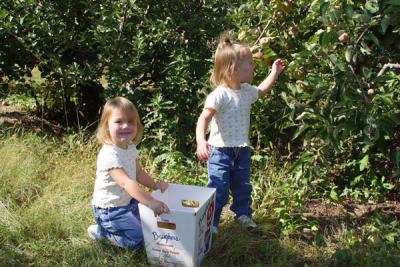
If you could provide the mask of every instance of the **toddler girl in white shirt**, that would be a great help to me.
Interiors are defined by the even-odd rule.
[[[97,166],[94,190],[92,202],[96,224],[89,226],[87,231],[90,238],[94,240],[104,238],[109,240],[118,246],[132,249],[136,249],[143,245],[143,237],[138,206],[138,202],[146,205],[157,214],[168,213],[169,209],[166,204],[151,197],[151,195],[140,188],[139,183],[149,188],[163,192],[167,189],[168,184],[162,181],[156,181],[145,172],[138,160],[138,151],[135,146],[141,139],[143,130],[137,110],[131,101],[120,96],[107,101],[103,109],[99,125],[97,129],[97,137],[102,146],[97,158]]]
[[[216,188],[216,206],[212,231],[217,234],[222,207],[227,204],[230,191],[233,197],[233,202],[230,208],[236,215],[235,219],[249,229],[255,229],[256,225],[252,219],[251,198],[252,187],[249,181],[250,177],[250,164],[251,152],[249,146],[250,110],[252,105],[258,98],[263,97],[271,90],[274,83],[285,67],[283,60],[278,59],[273,62],[271,74],[256,88],[248,84],[252,80],[254,68],[251,51],[248,45],[233,43],[227,34],[222,34],[215,55],[214,69],[211,80],[216,89],[208,95],[202,112],[198,119],[196,130],[197,155],[200,160],[207,160],[208,176],[208,187]],[[207,142],[206,136],[206,130],[211,120],[211,131]]]

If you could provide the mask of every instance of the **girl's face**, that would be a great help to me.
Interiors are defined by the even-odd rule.
[[[249,83],[251,82],[253,78],[254,68],[253,60],[251,54],[243,57],[239,62],[236,68],[237,76],[239,78],[239,82],[244,83],[242,82]]]
[[[107,124],[111,140],[111,142],[121,148],[126,149],[131,141],[136,137],[137,131],[137,124],[129,114],[123,110],[118,108],[112,110]]]

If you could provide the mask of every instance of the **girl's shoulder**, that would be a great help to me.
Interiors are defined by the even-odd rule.
[[[215,99],[219,99],[224,94],[223,90],[224,89],[220,87],[222,86],[218,86],[207,95],[207,100]]]
[[[259,93],[259,89],[256,87],[247,83],[243,83],[242,85],[241,83],[241,89],[244,95],[250,96],[251,99],[253,99],[252,102],[256,101],[258,99]]]
[[[247,91],[251,91],[258,90],[258,88],[254,86],[247,83],[242,83],[241,85],[241,89]]]
[[[222,92],[226,91],[226,87],[222,85],[220,85],[215,88],[214,89],[211,93],[211,94],[213,93],[215,94],[220,93],[224,93]]]
[[[220,85],[216,87],[210,94],[211,95],[217,96],[221,96],[229,94],[230,89],[227,87],[223,85]]]
[[[108,156],[117,154],[117,150],[116,150],[114,145],[108,144],[103,144],[99,151],[98,156],[99,157],[106,157]]]

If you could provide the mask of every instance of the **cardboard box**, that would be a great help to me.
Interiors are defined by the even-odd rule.
[[[139,208],[141,219],[147,256],[149,263],[153,265],[164,266],[198,266],[206,254],[211,249],[212,235],[211,227],[213,221],[215,206],[215,189],[211,188],[195,186],[173,184],[169,184],[168,189],[163,193],[156,191],[152,192],[153,197],[167,204],[170,210],[170,214],[163,214],[156,217],[151,209],[139,203]]]

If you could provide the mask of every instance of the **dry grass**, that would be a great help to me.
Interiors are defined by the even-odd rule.
[[[0,171],[0,266],[147,266],[144,250],[133,252],[117,248],[107,243],[94,244],[89,241],[86,235],[86,227],[93,222],[90,203],[94,180],[96,150],[97,146],[94,141],[79,135],[72,135],[59,139],[27,133],[20,135],[2,134],[0,141],[0,161],[2,165]],[[390,233],[397,233],[398,225],[380,213],[375,213],[361,220],[350,223],[338,220],[327,222],[311,219],[303,225],[315,224],[318,230],[305,232],[300,227],[289,236],[282,235],[279,222],[273,215],[273,197],[280,192],[279,177],[285,176],[271,171],[268,175],[276,179],[266,187],[258,189],[259,198],[269,204],[260,205],[254,218],[259,226],[259,231],[251,233],[242,229],[233,219],[233,215],[228,209],[224,212],[219,234],[214,238],[211,250],[201,266],[396,266],[399,260],[398,237],[394,236],[394,244],[385,239]],[[170,180],[175,181],[179,174],[171,173]],[[205,168],[200,166],[196,172],[204,174]],[[149,166],[150,159],[146,157],[144,165]]]

